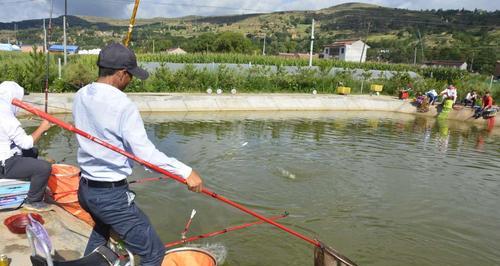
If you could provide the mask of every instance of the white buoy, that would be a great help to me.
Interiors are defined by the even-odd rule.
[[[222,92],[222,89],[217,89],[216,93],[218,94],[222,94],[223,90]]]
[[[317,90],[313,90],[312,93],[314,95],[318,94],[317,93]]]
[[[208,93],[206,94],[212,94],[212,89],[210,88],[208,88],[206,92]]]
[[[231,94],[236,94],[237,90],[236,92],[236,89],[233,88],[231,91]]]

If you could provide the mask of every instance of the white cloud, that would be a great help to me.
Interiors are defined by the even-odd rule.
[[[345,0],[270,0],[266,1],[244,0],[142,0],[138,14],[138,18],[161,17],[177,17],[191,15],[209,16],[214,15],[237,14],[292,10],[315,10],[353,1]],[[381,0],[358,0],[356,1],[391,7],[413,9],[459,9],[463,8],[472,10],[476,8],[488,10],[500,10],[500,0]],[[128,18],[132,12],[133,0],[69,0],[68,5],[69,13],[75,15],[83,15],[104,16],[118,18]],[[0,21],[4,22],[49,17],[50,0],[0,0]],[[64,1],[60,0],[54,0],[54,16],[62,15]]]

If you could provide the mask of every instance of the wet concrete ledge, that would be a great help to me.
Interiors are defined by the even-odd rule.
[[[44,226],[48,232],[53,246],[56,252],[55,257],[68,260],[80,258],[83,254],[92,228],[88,225],[57,206],[53,205],[54,211],[39,213],[45,221]],[[32,265],[30,259],[31,249],[26,234],[15,234],[9,231],[7,227],[2,222],[10,216],[18,214],[22,212],[28,213],[22,209],[15,211],[4,211],[0,212],[0,221],[2,221],[0,228],[0,237],[1,241],[0,250],[0,254],[6,254],[11,260],[11,266]]]
[[[353,95],[343,95],[321,94],[316,95],[308,94],[222,94],[180,93],[129,93],[128,95],[137,106],[141,112],[173,112],[238,111],[381,111],[411,114],[416,114],[424,116],[435,117],[438,113],[435,106],[431,106],[430,112],[425,113],[418,113],[416,107],[412,105],[410,100],[400,100],[394,97],[388,96]],[[58,114],[71,113],[74,93],[49,94],[49,113]],[[473,112],[471,108],[450,111],[448,118],[454,120],[486,124],[484,119],[472,119]],[[25,97],[26,101],[43,108],[44,100],[44,95],[39,93],[33,93]]]

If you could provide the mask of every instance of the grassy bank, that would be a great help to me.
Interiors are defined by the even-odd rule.
[[[209,88],[228,91],[234,88],[241,92],[309,93],[316,89],[320,93],[335,93],[336,87],[340,84],[351,87],[354,94],[369,93],[369,85],[374,84],[384,85],[383,94],[396,95],[400,88],[404,88],[411,83],[415,92],[424,92],[431,88],[440,90],[448,84],[453,84],[459,88],[459,97],[462,98],[468,90],[473,89],[481,93],[489,88],[489,76],[468,73],[460,70],[445,68],[434,69],[422,68],[410,65],[371,63],[357,63],[328,60],[317,60],[313,62],[319,69],[311,69],[307,67],[307,60],[299,59],[291,59],[268,56],[256,56],[232,54],[193,54],[177,56],[171,55],[144,54],[137,57],[142,61],[186,63],[186,67],[175,71],[164,66],[156,70],[147,81],[134,80],[128,90],[135,92],[204,92]],[[44,89],[46,57],[40,53],[25,54],[0,52],[0,81],[7,80],[15,80],[28,90],[38,92]],[[51,92],[72,92],[97,78],[96,56],[70,56],[68,65],[63,69],[61,80],[57,78],[57,57],[51,55],[49,83]],[[400,71],[391,78],[374,79],[368,74],[363,75],[364,80],[354,79],[352,73],[353,69],[367,69]],[[191,63],[212,63],[236,63],[245,64],[252,63],[252,67],[248,69],[238,68],[231,68],[221,65],[215,69],[197,69]],[[492,91],[496,101],[500,101],[500,83],[493,83]],[[300,69],[295,73],[288,73],[282,66],[296,66]],[[328,74],[333,66],[346,69],[334,75]],[[406,71],[413,71],[419,74],[419,78],[411,78]],[[270,66],[276,66],[278,71],[271,71]]]

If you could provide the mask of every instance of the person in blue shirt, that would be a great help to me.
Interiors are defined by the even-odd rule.
[[[148,77],[148,73],[137,66],[136,55],[128,48],[116,42],[102,49],[98,57],[99,76],[98,80],[80,89],[75,95],[73,107],[73,116],[76,127],[100,139],[185,179],[190,190],[200,193],[203,185],[201,177],[190,167],[179,161],[160,152],[148,138],[138,109],[123,91],[134,76],[144,80]],[[133,161],[126,157],[78,135],[77,139],[79,146],[77,158],[81,171],[81,177],[78,195],[81,207],[91,214],[95,224],[85,251],[85,256],[98,247],[108,242],[111,228],[122,239],[129,250],[141,258],[141,265],[152,266],[161,265],[165,251],[163,244],[147,217],[134,203],[135,194],[128,188],[127,177],[132,174]]]

